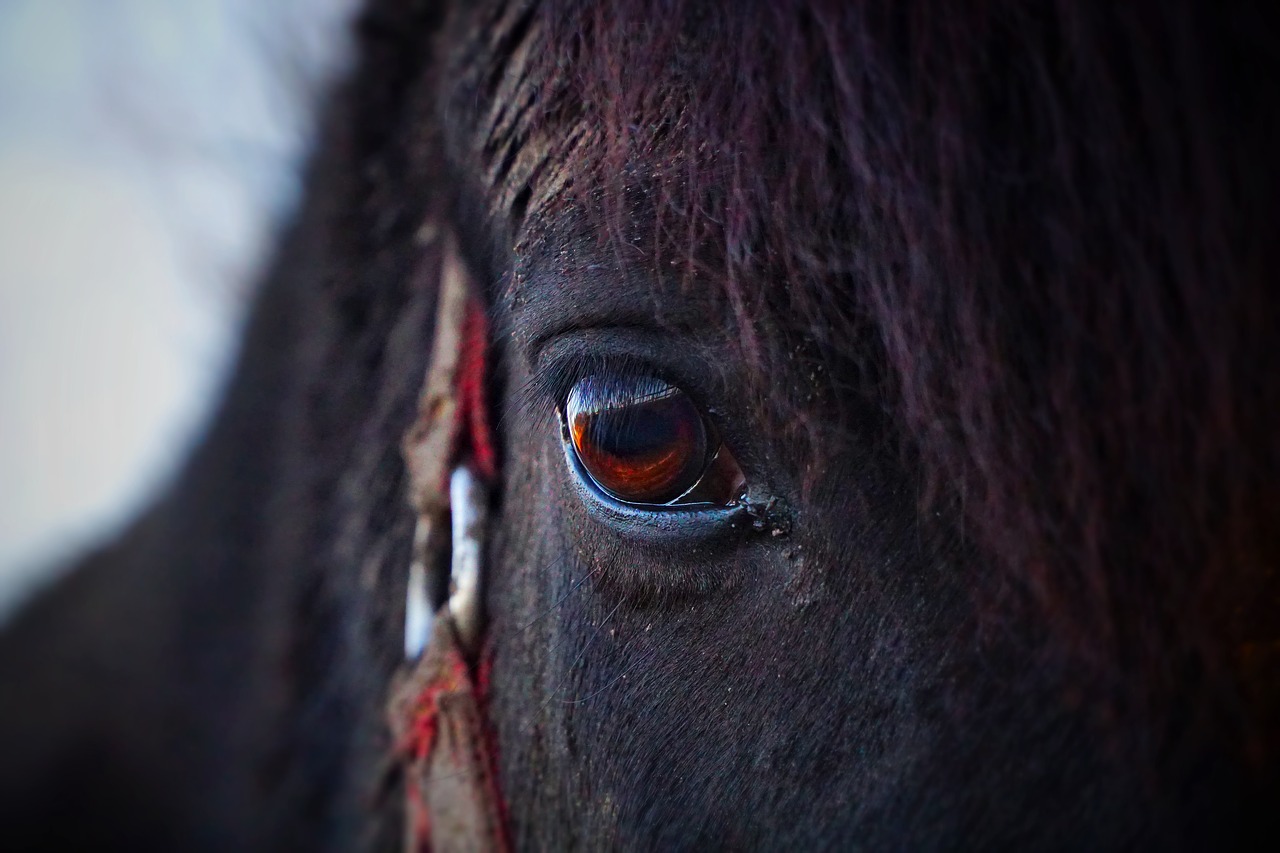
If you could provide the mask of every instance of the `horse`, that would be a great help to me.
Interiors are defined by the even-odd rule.
[[[465,269],[483,328],[468,453],[491,452],[476,696],[489,735],[504,836],[516,849],[1232,848],[1276,837],[1280,515],[1277,186],[1276,39],[1263,10],[1193,4],[720,2],[673,0],[368,0],[354,27],[359,61],[327,99],[300,209],[282,236],[254,303],[233,378],[203,438],[162,499],[5,627],[0,794],[8,841],[43,846],[215,849],[387,849],[401,845],[412,806],[384,703],[402,663],[418,513],[401,439],[418,417],[446,279]]]

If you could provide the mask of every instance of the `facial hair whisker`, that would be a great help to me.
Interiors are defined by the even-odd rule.
[[[581,578],[574,582],[567,592],[527,623],[518,629],[522,633],[531,630],[535,625],[562,605],[586,582],[600,570],[595,569],[588,572]]]

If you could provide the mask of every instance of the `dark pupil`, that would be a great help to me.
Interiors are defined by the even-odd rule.
[[[682,393],[673,388],[658,396],[646,395],[635,402],[615,401],[594,411],[588,409],[570,412],[570,423],[574,446],[585,468],[602,488],[624,501],[643,503],[663,503],[677,498],[696,483],[706,461],[707,442],[701,418],[691,401]]]

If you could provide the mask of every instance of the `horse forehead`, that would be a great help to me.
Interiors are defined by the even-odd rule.
[[[545,212],[549,202],[561,196],[572,180],[573,164],[585,162],[589,151],[597,144],[600,130],[580,114],[559,113],[552,121],[545,104],[559,86],[557,75],[568,73],[563,64],[540,61],[539,53],[546,50],[546,25],[538,2],[501,2],[474,6],[455,26],[443,102],[448,105],[450,148],[485,199],[486,212],[493,222],[508,225],[513,234],[519,231],[526,218],[535,219]]]
[[[492,236],[508,239],[514,265],[509,292],[530,290],[531,282],[554,281],[555,286],[538,289],[540,313],[549,314],[584,300],[587,291],[602,315],[618,316],[659,304],[681,309],[682,314],[715,310],[715,295],[704,288],[699,294],[673,287],[670,280],[653,269],[654,259],[631,254],[623,262],[600,241],[603,191],[589,189],[600,180],[599,159],[609,129],[602,117],[572,102],[570,75],[575,67],[549,57],[558,46],[549,43],[545,10],[539,2],[498,2],[470,7],[447,33],[450,48],[439,97],[445,108],[446,148],[471,192],[477,193]],[[628,200],[627,240],[635,245],[653,228],[645,215],[645,164],[633,161],[626,167]]]

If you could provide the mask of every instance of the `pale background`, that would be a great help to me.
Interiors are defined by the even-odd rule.
[[[247,294],[276,225],[297,200],[297,166],[304,155],[318,95],[348,61],[347,22],[356,0],[0,0],[0,620],[75,554],[124,525],[173,471],[209,410],[229,362]]]

